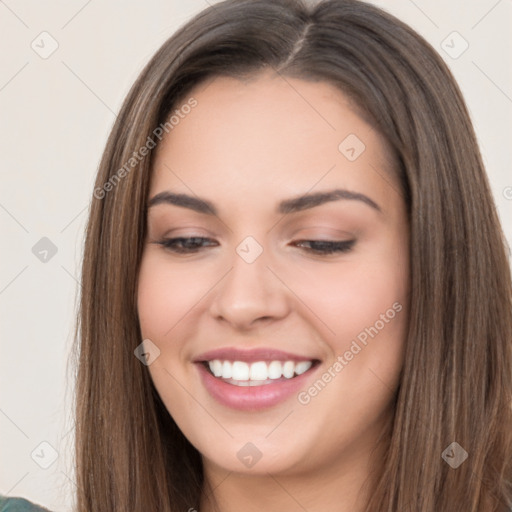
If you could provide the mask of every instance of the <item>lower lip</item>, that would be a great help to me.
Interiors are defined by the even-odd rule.
[[[258,386],[239,386],[227,383],[222,380],[215,377],[208,371],[201,362],[197,365],[203,383],[210,395],[220,403],[228,407],[240,410],[251,411],[259,410],[272,407],[287,399],[292,395],[296,394],[304,386],[305,382],[316,368],[316,365],[304,373],[291,379],[281,380]]]

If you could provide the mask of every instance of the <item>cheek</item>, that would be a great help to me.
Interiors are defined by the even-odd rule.
[[[180,428],[187,433],[194,427],[188,423],[190,415],[182,413],[191,410],[188,394],[184,393],[180,383],[185,381],[187,368],[183,360],[183,349],[188,335],[186,331],[194,314],[194,307],[205,292],[196,273],[195,278],[184,270],[170,270],[168,262],[158,254],[149,251],[143,255],[139,274],[137,303],[142,339],[149,339],[159,347],[160,354],[148,368],[153,382],[168,411],[178,423]]]
[[[398,261],[394,259],[374,261],[347,261],[345,265],[317,267],[313,273],[304,273],[294,282],[295,290],[311,311],[315,312],[327,329],[322,331],[332,340],[337,351],[344,349],[346,343],[377,322],[381,327],[381,315],[385,315],[386,330],[397,329],[404,315],[407,299],[407,286],[408,278],[406,260]],[[397,307],[403,310],[400,314],[396,314]],[[400,305],[393,307],[396,302]]]
[[[322,269],[316,268],[315,278],[301,279],[303,288],[297,292],[308,299],[308,305],[328,328],[322,330],[329,347],[330,359],[326,365],[326,374],[318,376],[329,382],[325,389],[322,383],[310,392],[305,390],[305,401],[313,401],[310,411],[321,416],[326,409],[336,412],[340,421],[347,422],[347,415],[350,411],[354,429],[362,428],[364,424],[373,422],[387,406],[392,395],[398,384],[402,365],[408,313],[408,263],[406,245],[384,243],[378,257],[356,258],[336,267],[327,265]],[[350,403],[341,408],[334,404],[340,403],[340,396],[350,396]],[[315,398],[321,389],[321,397]]]
[[[326,335],[332,358],[326,364],[322,372],[309,388],[304,389],[299,401],[304,407],[310,417],[317,417],[322,425],[322,435],[333,438],[346,435],[346,442],[352,440],[367,429],[372,428],[380,422],[383,414],[387,411],[398,384],[403,361],[403,352],[407,321],[407,267],[394,264],[363,265],[359,268],[353,267],[350,272],[343,270],[327,279],[319,279],[316,283],[314,295],[318,301],[310,307],[322,312],[321,318],[335,334]]]
[[[200,276],[195,272],[193,273],[185,267],[175,267],[171,268],[165,258],[157,254],[149,253],[143,257],[139,274],[138,289],[138,313],[143,337],[153,338],[160,343],[171,337],[174,333],[174,329],[179,323],[184,324],[181,320],[194,314],[194,308],[208,289],[208,279]]]

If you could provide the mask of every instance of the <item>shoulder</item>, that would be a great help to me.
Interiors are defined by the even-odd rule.
[[[23,498],[19,497],[6,497],[0,495],[0,512],[49,512],[48,509],[44,508],[29,501]]]

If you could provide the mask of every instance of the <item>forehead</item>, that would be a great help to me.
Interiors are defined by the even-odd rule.
[[[273,199],[305,193],[313,188],[322,189],[342,186],[349,189],[375,189],[374,193],[385,193],[384,188],[389,188],[393,165],[392,155],[384,138],[358,114],[356,108],[341,91],[329,83],[307,81],[265,73],[244,81],[228,77],[216,77],[192,90],[182,103],[193,97],[197,103],[194,108],[181,115],[179,121],[168,133],[158,147],[151,184],[151,194],[171,188],[175,191],[217,197],[221,200],[243,198],[250,203],[252,198],[259,197],[255,204],[261,204],[262,198]]]

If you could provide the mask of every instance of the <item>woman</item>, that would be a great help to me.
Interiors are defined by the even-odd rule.
[[[370,5],[352,0],[329,0],[310,7],[296,1],[228,0],[206,9],[166,42],[140,75],[124,103],[105,150],[96,181],[85,244],[79,333],[77,404],[77,511],[266,510],[406,511],[509,511],[512,507],[511,427],[512,373],[511,278],[503,238],[471,123],[458,87],[443,61],[421,37],[395,18]]]

